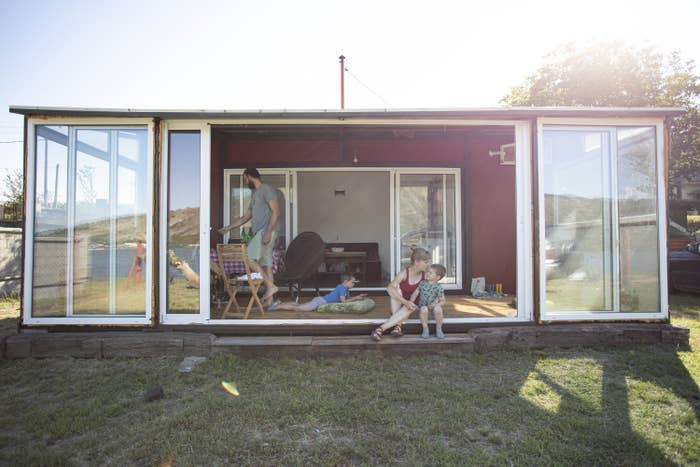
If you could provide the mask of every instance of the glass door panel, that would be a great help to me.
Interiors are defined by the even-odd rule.
[[[612,250],[613,234],[611,212],[611,166],[610,131],[592,131],[553,131],[546,133],[544,140],[544,157],[543,184],[545,207],[545,232],[547,309],[573,311],[609,311],[613,309],[613,260]]]
[[[73,219],[73,241],[70,245],[73,261],[72,314],[119,314],[124,315],[143,314],[146,304],[146,285],[144,265],[146,257],[147,212],[150,199],[147,180],[147,131],[138,129],[76,129],[76,154],[72,182],[74,188]]]
[[[287,171],[268,171],[260,169],[262,181],[276,190],[278,197],[278,204],[281,209],[279,223],[282,227],[275,245],[275,249],[285,249],[289,242],[288,239],[291,234],[291,223],[290,176]],[[246,186],[242,174],[242,170],[227,171],[225,182],[229,188],[228,208],[224,215],[224,222],[227,226],[234,220],[246,213],[250,203],[251,189]],[[227,242],[231,240],[240,242],[244,231],[251,229],[251,220],[245,224],[227,234],[224,239]]]
[[[656,142],[654,128],[650,127],[640,128],[620,128],[617,132],[617,146],[618,200],[620,248],[620,311],[658,311],[660,306],[658,226],[657,217],[657,195]]]
[[[457,229],[457,214],[456,173],[399,173],[397,180],[397,214],[398,220],[397,245],[398,257],[397,266],[399,270],[409,266],[411,253],[414,248],[421,247],[429,251],[432,256],[432,262],[444,265],[448,274],[440,281],[447,284],[457,284],[459,272],[457,268],[458,247],[456,235]]]
[[[199,285],[200,263],[200,172],[201,135],[199,131],[170,131],[168,143],[168,196],[167,255],[167,314],[200,314],[200,292]]]
[[[69,238],[68,200],[69,130],[67,126],[37,126],[36,141],[35,204],[32,283],[32,317],[65,317],[68,309],[68,293],[67,278],[69,274],[68,248]]]

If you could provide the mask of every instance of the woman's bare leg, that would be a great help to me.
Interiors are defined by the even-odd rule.
[[[404,306],[402,306],[397,312],[393,314],[391,318],[388,321],[381,325],[382,331],[385,331],[390,328],[396,325],[399,325],[405,321],[409,317],[412,312],[413,311]]]
[[[404,306],[400,301],[392,297],[391,298],[390,302],[391,308],[391,312],[392,316],[396,314],[402,306]]]

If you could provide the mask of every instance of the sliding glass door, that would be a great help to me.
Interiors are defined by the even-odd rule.
[[[291,174],[289,170],[267,169],[260,169],[262,180],[276,190],[278,200],[278,204],[281,210],[279,222],[284,227],[276,242],[275,249],[285,249],[290,240],[292,222],[291,195]],[[224,226],[229,224],[246,213],[250,204],[252,190],[246,185],[243,176],[243,169],[225,169],[224,174]],[[223,239],[225,244],[231,241],[239,241],[246,236],[252,225],[250,221],[225,235]]]
[[[195,123],[179,122],[167,122],[166,127],[166,136],[163,153],[163,187],[161,201],[163,207],[161,211],[160,290],[162,322],[168,324],[196,323],[206,321],[209,317],[210,275],[209,223],[210,189],[210,151],[208,126]]]
[[[461,287],[461,262],[459,226],[460,208],[457,170],[432,171],[428,169],[418,169],[407,171],[397,171],[395,189],[396,211],[396,271],[409,267],[411,254],[414,248],[419,247],[427,249],[432,257],[431,261],[445,266],[447,273],[441,282]]]
[[[599,128],[547,126],[543,129],[541,171],[543,219],[543,316],[561,314],[638,312],[659,313],[661,309],[660,296],[660,261],[658,209],[659,181],[657,162],[656,127],[611,127]]]
[[[150,276],[149,271],[152,182],[148,127],[65,125],[41,125],[32,126],[35,135],[36,161],[29,169],[27,190],[31,208],[27,217],[34,222],[27,232],[32,274],[28,281],[27,290],[32,290],[27,323],[51,318],[56,323],[70,322],[62,318],[81,317],[81,323],[142,323],[150,314]]]

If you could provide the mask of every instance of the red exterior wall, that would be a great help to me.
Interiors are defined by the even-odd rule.
[[[422,140],[350,140],[347,145],[347,156],[351,161],[356,155],[360,163],[394,163],[422,165],[428,165],[433,162],[451,163],[458,166],[463,164],[465,159],[465,139],[459,139],[445,140],[428,139]]]
[[[481,136],[462,137],[395,140],[350,138],[346,140],[343,160],[343,146],[339,140],[297,140],[233,139],[213,138],[211,173],[212,181],[211,220],[213,229],[211,237],[212,245],[219,241],[215,229],[222,225],[223,169],[232,167],[301,166],[345,166],[351,164],[353,157],[357,156],[359,165],[405,165],[429,167],[435,165],[459,167],[467,174],[463,182],[463,198],[471,207],[469,218],[465,219],[466,228],[471,230],[471,245],[463,245],[465,258],[471,256],[471,276],[464,278],[465,288],[469,289],[471,277],[484,276],[488,283],[502,283],[506,293],[513,294],[516,289],[516,222],[515,167],[500,165],[498,156],[489,157],[489,150],[497,150],[501,144],[513,143],[513,137]]]
[[[500,165],[498,156],[490,157],[489,150],[497,150],[501,144],[513,143],[513,140],[471,139],[469,146],[470,176],[466,183],[471,194],[471,245],[466,247],[471,248],[472,268],[472,277],[484,276],[487,283],[503,283],[504,293],[513,294],[516,290],[516,207],[515,184],[515,165]],[[470,279],[467,278],[466,288],[470,287]]]
[[[339,161],[341,152],[339,141],[325,140],[252,140],[226,140],[224,145],[223,162],[224,166],[237,166],[246,165],[261,166],[286,162],[295,165],[302,163],[317,163]]]

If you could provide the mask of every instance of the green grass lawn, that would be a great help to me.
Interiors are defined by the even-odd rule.
[[[177,358],[98,360],[65,359],[0,361],[0,464],[21,465],[71,464],[156,465],[170,461],[175,465],[278,464],[472,464],[559,465],[563,464],[700,465],[700,299],[691,295],[672,298],[672,308],[684,311],[673,321],[691,328],[691,350],[658,345],[611,349],[607,348],[398,357],[357,356],[344,358],[264,358],[249,360],[219,355],[196,367],[190,375],[177,372]],[[147,388],[162,384],[167,397],[149,404],[143,399]],[[219,387],[222,379],[237,383],[241,397],[231,397]]]

